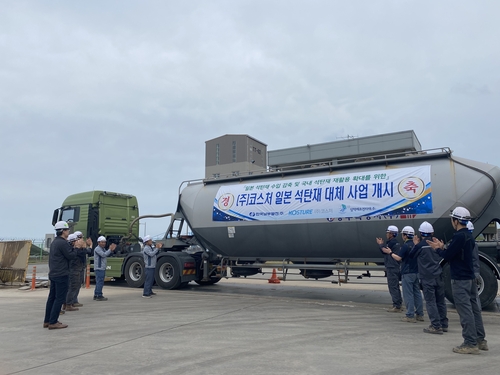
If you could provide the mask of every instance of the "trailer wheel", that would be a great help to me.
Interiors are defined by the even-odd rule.
[[[145,281],[145,277],[144,264],[143,259],[139,258],[133,258],[127,261],[124,271],[125,279],[128,285],[132,287],[138,288],[143,286]]]
[[[481,308],[483,309],[491,304],[495,299],[497,295],[498,289],[498,283],[494,274],[490,267],[488,267],[485,263],[480,261],[480,276],[478,280],[477,279],[478,292],[481,304]],[[451,284],[451,280],[450,267],[447,263],[443,268],[443,275],[445,282],[445,295],[448,300],[452,303],[454,303]]]
[[[155,278],[157,285],[165,289],[177,289],[181,283],[181,279],[180,268],[176,260],[170,256],[166,256],[159,259],[155,271]]]

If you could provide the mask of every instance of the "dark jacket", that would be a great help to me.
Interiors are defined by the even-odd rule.
[[[385,254],[382,250],[383,247],[388,247],[395,253],[399,255],[400,245],[396,238],[392,238],[388,240],[387,239],[386,244],[379,245],[381,253],[384,254],[384,264],[386,268],[400,268],[400,266],[399,262],[392,258],[393,257],[389,254]]]
[[[416,273],[418,272],[418,268],[417,259],[414,257],[410,256],[411,251],[414,246],[413,240],[407,240],[403,245],[398,255],[402,258],[401,269],[401,274],[405,274]]]
[[[427,244],[425,236],[413,249],[409,255],[417,259],[418,267],[418,275],[419,279],[433,279],[441,275],[442,269],[440,262],[442,258],[438,253]]]
[[[76,252],[66,240],[60,236],[57,236],[51,244],[50,248],[49,259],[49,277],[53,277],[68,276],[70,269],[70,261],[76,258]]]
[[[84,268],[85,268],[87,261],[87,254],[90,255],[92,254],[92,249],[88,248],[73,248],[76,252],[77,256],[70,262],[70,267],[71,271],[80,271]]]
[[[467,228],[463,228],[454,233],[451,241],[445,250],[438,249],[438,253],[450,264],[451,279],[456,280],[468,280],[475,279],[473,260],[473,251],[475,244],[474,238]]]

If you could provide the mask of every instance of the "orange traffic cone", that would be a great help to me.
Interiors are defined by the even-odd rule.
[[[276,270],[277,269],[273,268],[273,272],[271,278],[269,279],[268,280],[269,283],[280,283],[280,281],[277,276],[276,274]]]
[[[36,288],[36,266],[33,266],[32,273],[31,286],[30,290],[35,290]]]
[[[86,276],[85,281],[86,289],[90,289],[90,264],[87,264],[86,271]]]

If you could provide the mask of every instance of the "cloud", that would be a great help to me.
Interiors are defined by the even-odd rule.
[[[269,150],[325,142],[349,136],[359,136],[414,129],[424,148],[450,146],[461,156],[500,165],[495,153],[498,131],[500,80],[498,70],[500,55],[497,45],[499,3],[492,0],[474,4],[464,1],[425,3],[415,1],[379,2],[314,1],[306,3],[299,1],[194,1],[179,3],[150,1],[74,2],[55,1],[49,2],[18,1],[5,3],[0,18],[0,47],[4,54],[0,62],[0,175],[2,179],[0,237],[41,237],[52,229],[50,223],[52,212],[68,194],[95,189],[137,194],[142,214],[174,211],[181,181],[204,177],[204,141],[226,134],[246,133],[267,144]],[[155,235],[163,230],[161,225],[148,224]]]

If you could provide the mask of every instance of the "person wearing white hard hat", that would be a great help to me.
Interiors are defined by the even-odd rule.
[[[67,311],[77,311],[80,310],[76,307],[74,307],[72,303],[68,301],[70,297],[73,293],[72,289],[74,288],[75,279],[75,264],[78,260],[78,252],[76,257],[70,261],[69,268],[69,273],[68,290],[65,301],[62,306],[60,314],[64,314]],[[77,252],[76,244],[78,237],[76,233],[72,233],[67,238],[68,242],[74,251]]]
[[[400,245],[396,238],[397,238],[399,230],[395,225],[389,225],[386,231],[386,241],[384,242],[382,238],[376,238],[376,241],[379,246],[379,249],[384,256],[384,263],[386,270],[387,280],[389,292],[391,296],[393,304],[391,308],[386,311],[390,312],[401,312],[402,298],[399,284],[401,277],[399,262],[394,259],[391,254],[393,253],[398,254],[400,249]],[[385,247],[389,248],[391,252],[385,253],[382,249]]]
[[[101,236],[97,239],[98,245],[94,250],[94,267],[95,281],[94,300],[99,301],[107,301],[108,299],[104,297],[102,291],[104,283],[105,274],[107,262],[107,259],[116,248],[116,244],[112,243],[107,250],[105,249],[107,240],[104,236]]]
[[[427,243],[426,239],[432,238],[434,231],[433,225],[425,221],[419,226],[421,241],[416,236],[414,239],[415,245],[409,256],[417,258],[418,270],[418,274],[422,288],[423,294],[430,323],[429,327],[423,329],[424,333],[435,334],[442,334],[448,330],[447,306],[446,308],[444,281],[442,273],[442,268],[440,263],[442,259]]]
[[[76,258],[76,253],[67,241],[70,229],[68,225],[65,221],[60,221],[55,224],[56,237],[50,246],[49,259],[49,270],[50,290],[46,305],[43,327],[50,330],[67,328],[65,327],[69,326],[58,321],[62,306],[65,300],[68,288],[69,260]]]
[[[451,224],[455,232],[449,244],[445,247],[444,242],[434,238],[426,242],[449,263],[450,268],[452,291],[455,306],[460,318],[460,322],[462,327],[462,336],[464,340],[462,344],[453,348],[453,352],[460,354],[479,354],[480,350],[489,350],[485,336],[485,332],[481,312],[481,305],[478,296],[478,291],[475,279],[473,259],[473,251],[475,244],[474,238],[467,228],[467,224],[471,218],[470,212],[465,207],[456,207],[451,213]]]
[[[154,275],[156,264],[157,254],[162,246],[162,243],[157,243],[154,250],[152,246],[153,242],[151,236],[148,235],[143,238],[143,242],[144,246],[143,253],[146,277],[144,285],[143,293],[142,298],[152,298],[153,295],[157,295],[152,291],[152,287],[154,282]]]
[[[78,298],[81,287],[85,282],[85,278],[87,261],[87,255],[91,256],[93,252],[92,248],[93,244],[92,240],[88,238],[84,241],[83,237],[83,233],[80,231],[76,231],[73,233],[77,236],[77,240],[75,244],[75,248],[77,249],[77,260],[74,264],[75,273],[74,275],[75,279],[73,281],[70,275],[70,285],[68,293],[68,297],[66,303],[70,304],[74,307],[81,307],[84,305],[80,303]]]
[[[74,240],[72,244],[78,256],[70,262],[69,288],[65,304],[62,308],[66,311],[77,311],[79,306],[80,307],[84,305],[78,302],[78,296],[83,280],[84,271],[86,266],[86,258],[87,254],[91,254],[92,252],[91,248],[86,247],[86,244],[92,247],[92,243],[91,239],[87,239],[87,244],[83,240],[83,233],[78,231],[68,237],[68,239]]]
[[[406,226],[401,230],[402,237],[404,242],[398,255],[385,246],[383,249],[384,253],[388,254],[394,259],[401,262],[401,268],[402,288],[404,300],[406,307],[406,314],[401,320],[405,322],[414,323],[418,321],[424,321],[423,314],[423,302],[419,284],[417,259],[409,255],[414,246],[413,238],[415,234],[414,229],[410,226]]]

